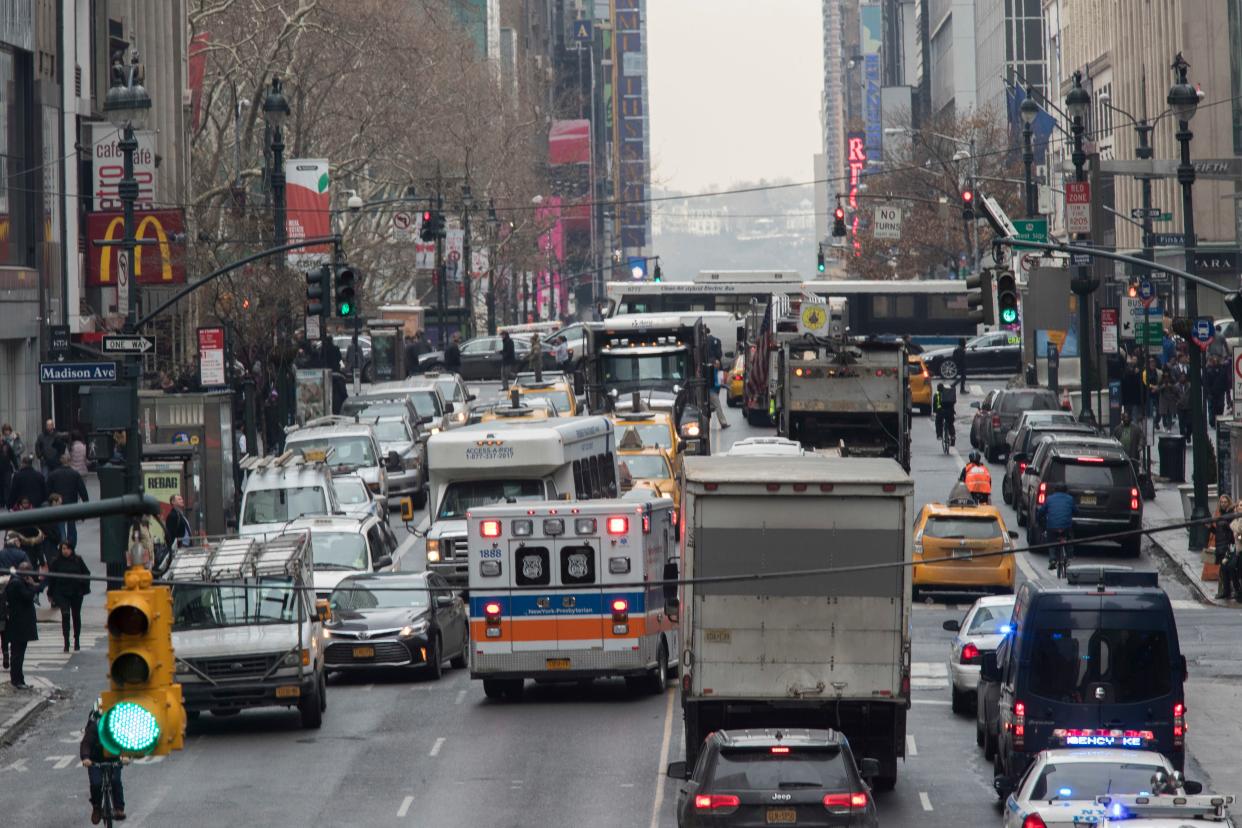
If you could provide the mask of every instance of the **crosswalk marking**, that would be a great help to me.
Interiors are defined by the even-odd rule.
[[[62,670],[73,655],[74,651],[64,652],[63,639],[53,633],[28,644],[24,668],[30,672],[49,672]],[[84,650],[90,649],[103,640],[106,636],[98,635],[93,637],[83,637],[81,640]]]
[[[912,662],[911,667],[911,689],[942,689],[948,687],[948,665],[944,662]]]

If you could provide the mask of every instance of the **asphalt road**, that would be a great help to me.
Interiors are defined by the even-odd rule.
[[[450,670],[438,683],[407,675],[375,674],[335,680],[329,688],[327,714],[321,731],[301,731],[294,712],[251,712],[228,718],[205,716],[190,727],[185,750],[168,758],[144,760],[125,770],[130,825],[452,825],[524,826],[541,825],[672,826],[677,783],[661,776],[665,762],[680,758],[681,717],[675,688],[658,697],[629,695],[620,681],[590,685],[529,687],[519,704],[490,702],[464,670]],[[1000,824],[989,767],[974,743],[973,718],[951,714],[944,662],[951,636],[940,624],[965,612],[970,598],[951,596],[915,607],[913,628],[915,675],[907,754],[895,792],[878,797],[883,825],[956,828]],[[1,821],[6,825],[57,826],[84,822],[89,813],[85,774],[77,763],[77,741],[90,704],[104,684],[104,655],[99,643],[41,674],[65,689],[65,696],[17,743],[0,751]],[[1192,685],[1229,688],[1242,628],[1237,611],[1200,608],[1181,584],[1165,584],[1176,602],[1181,638],[1192,665]],[[1227,753],[1237,705],[1228,689],[1199,703],[1191,695],[1191,760],[1188,776],[1229,786],[1238,776],[1216,779],[1196,761],[1201,743],[1215,756]],[[946,497],[960,466],[960,456],[942,454],[927,418],[914,419],[915,506]],[[721,433],[722,444],[766,430],[752,429],[730,408],[733,427]],[[1021,552],[1020,578],[1047,578],[1042,562]],[[1088,551],[1080,560],[1116,559],[1102,546]],[[420,547],[405,555],[404,569],[420,568]],[[1146,551],[1135,566],[1156,566]]]

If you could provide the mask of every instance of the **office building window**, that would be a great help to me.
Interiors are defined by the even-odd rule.
[[[31,146],[33,111],[31,103],[30,60],[28,56],[0,46],[0,265],[34,266],[33,214],[36,194],[34,190],[41,178],[33,173]]]

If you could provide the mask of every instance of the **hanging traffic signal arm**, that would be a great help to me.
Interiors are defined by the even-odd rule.
[[[1018,320],[1018,308],[1019,296],[1014,272],[1005,270],[996,275],[995,291],[999,320],[1000,324],[1015,324]]]

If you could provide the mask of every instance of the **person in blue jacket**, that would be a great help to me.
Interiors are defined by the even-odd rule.
[[[1067,542],[1071,539],[1073,515],[1078,511],[1074,498],[1068,491],[1064,483],[1053,484],[1053,492],[1046,497],[1044,504],[1038,506],[1037,517],[1044,530],[1044,540],[1050,543]],[[1057,546],[1050,546],[1048,549],[1049,563],[1048,569],[1052,570],[1056,568],[1055,550]]]

